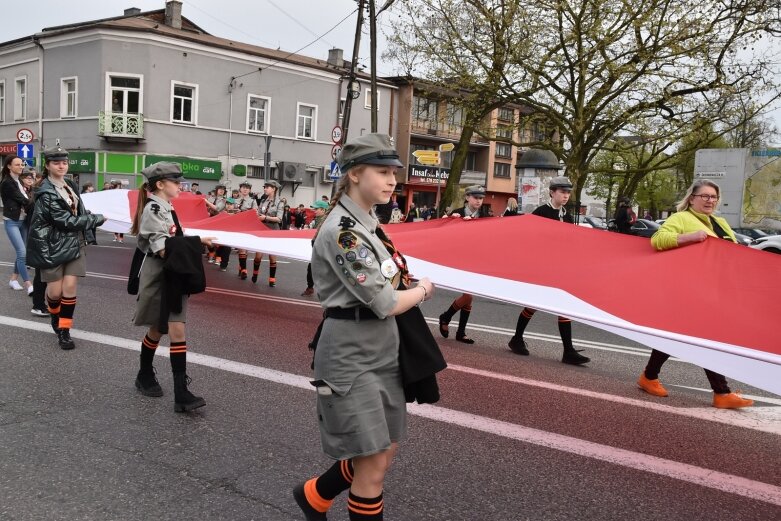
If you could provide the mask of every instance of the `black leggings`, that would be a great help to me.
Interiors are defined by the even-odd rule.
[[[307,288],[312,288],[314,287],[314,283],[311,266],[310,262],[307,267]]]
[[[645,375],[647,379],[654,380],[658,378],[662,365],[669,359],[670,355],[653,349],[650,358],[645,370]],[[714,372],[704,368],[704,370],[714,393],[723,394],[731,392],[726,379],[723,375]]]

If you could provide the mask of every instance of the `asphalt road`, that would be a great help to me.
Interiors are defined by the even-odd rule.
[[[46,320],[30,315],[30,298],[3,285],[0,296],[0,520],[135,520],[139,519],[302,520],[289,492],[296,483],[321,472],[331,462],[320,452],[312,389],[308,384],[310,354],[306,346],[321,316],[316,301],[299,296],[305,285],[305,263],[280,263],[276,289],[236,278],[234,258],[227,274],[207,265],[208,292],[190,299],[188,333],[190,386],[208,405],[189,415],[174,413],[169,363],[162,348],[155,365],[166,395],[160,399],[140,396],[133,387],[143,329],[130,325],[135,300],[124,291],[133,244],[118,245],[103,233],[88,255],[89,277],[80,283],[74,333],[78,348],[69,352],[60,350]],[[533,356],[517,357],[506,348],[519,308],[495,302],[476,300],[470,333],[478,342],[472,346],[439,339],[450,367],[439,378],[443,400],[435,406],[410,406],[409,432],[386,482],[386,519],[401,520],[779,520],[781,511],[781,398],[736,382],[731,384],[757,399],[757,407],[740,411],[720,411],[710,407],[711,396],[702,369],[671,359],[661,375],[672,396],[663,400],[643,394],[634,384],[647,359],[649,348],[574,323],[574,337],[592,361],[586,368],[561,365],[556,318],[537,313],[526,334]],[[455,295],[442,291],[422,308],[432,320],[447,307]],[[5,237],[0,242],[0,271],[9,275],[12,251]],[[328,519],[347,520],[345,497],[337,500]]]

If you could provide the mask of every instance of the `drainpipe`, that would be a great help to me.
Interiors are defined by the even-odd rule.
[[[225,178],[226,185],[231,171],[232,137],[232,122],[233,100],[233,93],[235,81],[236,77],[232,77],[229,84],[228,88],[229,92],[229,125],[228,129],[229,133],[228,138],[228,151],[227,172]],[[221,183],[223,181],[221,175]]]
[[[32,38],[33,43],[40,49],[39,68],[39,84],[40,82],[39,90],[38,113],[38,125],[39,155],[43,150],[44,145],[43,124],[43,107],[44,85],[44,49],[37,36],[33,35]],[[41,165],[37,165],[38,171],[42,171]]]

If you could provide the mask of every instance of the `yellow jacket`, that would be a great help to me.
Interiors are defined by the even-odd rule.
[[[651,238],[651,242],[654,248],[659,251],[671,249],[678,247],[678,235],[704,230],[709,235],[715,237],[719,237],[714,231],[708,215],[696,212],[690,208],[688,210],[671,215]],[[713,218],[728,235],[733,242],[737,242],[733,231],[724,218],[713,215]]]

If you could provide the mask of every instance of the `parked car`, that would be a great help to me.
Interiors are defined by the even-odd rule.
[[[751,228],[746,228],[740,227],[742,228],[733,228],[733,230],[737,235],[737,233],[748,236],[753,240],[761,238],[771,235],[759,229]]]
[[[580,224],[587,224],[591,227],[596,229],[607,230],[608,227],[604,219],[599,217],[593,216],[580,216]]]
[[[737,243],[743,245],[747,246],[751,245],[754,241],[750,236],[735,232],[735,236],[737,240]]]
[[[753,242],[750,247],[772,253],[781,254],[781,235],[773,235],[769,236],[761,237]]]
[[[660,227],[660,225],[653,221],[644,219],[637,219],[637,221],[631,226],[630,231],[633,235],[650,238]]]

